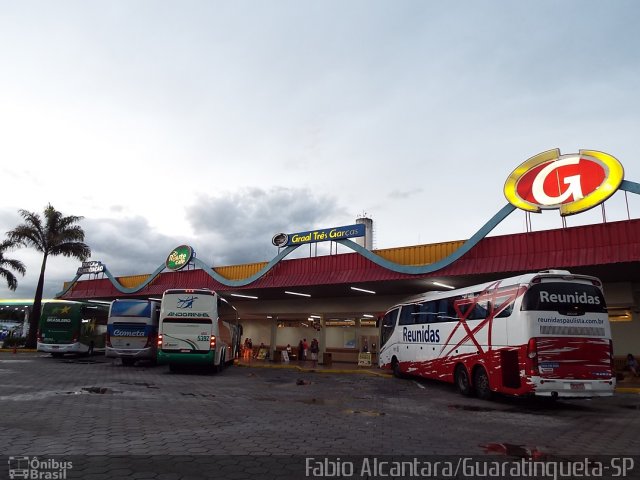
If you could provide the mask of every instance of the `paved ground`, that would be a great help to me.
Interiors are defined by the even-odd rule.
[[[459,396],[450,385],[362,374],[314,373],[285,369],[232,367],[219,374],[171,374],[166,367],[125,367],[100,357],[55,359],[39,354],[0,353],[0,450],[5,456],[67,459],[75,463],[66,478],[297,478],[305,478],[305,458],[389,455],[493,455],[492,459],[508,455],[515,458],[562,458],[572,455],[634,455],[640,452],[640,396],[636,393],[617,393],[613,398],[552,403],[530,400],[499,398],[490,402]],[[208,461],[218,474],[202,470]]]

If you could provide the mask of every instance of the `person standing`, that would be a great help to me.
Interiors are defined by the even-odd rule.
[[[317,339],[314,338],[311,343],[310,350],[312,365],[313,368],[316,368],[317,364],[319,348],[319,344],[317,340]]]
[[[299,362],[303,362],[304,360],[304,343],[302,339],[301,339],[298,346],[298,360]]]
[[[627,366],[633,375],[634,376],[638,376],[640,373],[638,361],[635,358],[630,352],[627,356]]]
[[[304,338],[303,341],[304,360],[305,361],[307,360],[309,351],[309,345],[306,338]]]

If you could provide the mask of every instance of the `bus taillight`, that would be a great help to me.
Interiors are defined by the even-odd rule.
[[[163,339],[163,335],[161,334],[158,335],[157,345],[158,347],[162,347]]]
[[[211,349],[215,348],[216,344],[216,339],[215,335],[211,335],[210,340],[210,347]]]
[[[38,329],[36,334],[37,338],[38,341],[42,343],[43,341],[43,339],[41,331]]]
[[[527,347],[527,362],[526,360],[527,368],[527,375],[539,375],[538,365],[538,361],[537,346],[536,338],[530,338]]]
[[[79,334],[77,333],[75,333],[72,338],[72,343],[77,343],[79,339]]]

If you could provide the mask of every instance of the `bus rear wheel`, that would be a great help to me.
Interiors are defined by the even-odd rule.
[[[220,357],[220,360],[218,365],[214,367],[214,371],[217,373],[221,373],[223,370],[225,366],[225,356],[223,352]]]
[[[492,393],[488,376],[485,369],[482,367],[477,367],[474,373],[473,377],[475,390],[478,398],[485,400],[490,400]]]
[[[469,380],[469,376],[465,367],[461,365],[458,365],[455,370],[454,374],[456,387],[461,394],[465,396],[470,396],[472,393],[472,387]]]

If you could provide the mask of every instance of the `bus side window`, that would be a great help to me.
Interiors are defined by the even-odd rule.
[[[458,320],[457,315],[454,308],[454,304],[455,298],[449,298],[445,299],[438,300],[438,320],[441,322],[447,322],[454,321]]]
[[[467,318],[469,320],[476,320],[483,319],[487,318],[489,307],[489,300],[479,300],[474,306],[473,310],[469,314]]]
[[[414,313],[417,309],[415,303],[410,305],[403,305],[401,308],[399,323],[399,325],[412,325],[416,322]]]
[[[434,323],[438,322],[437,303],[436,301],[427,301],[429,302],[424,302],[418,305],[418,310],[415,315],[416,317],[416,323]]]
[[[498,311],[502,308],[504,309],[494,316],[497,318],[505,318],[510,316],[513,310],[515,301],[510,297],[498,297],[494,303],[493,307],[494,311]],[[505,305],[510,299],[511,301],[505,308]]]

